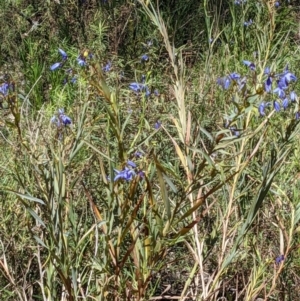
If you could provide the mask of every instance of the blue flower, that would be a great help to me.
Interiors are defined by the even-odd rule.
[[[238,73],[234,72],[229,75],[232,80],[237,80],[241,78],[239,77],[241,77]]]
[[[265,91],[268,93],[270,93],[272,90],[272,78],[269,76],[266,81],[264,87],[265,87]]]
[[[290,94],[290,98],[292,102],[295,102],[297,99],[297,95],[293,90]]]
[[[232,135],[237,136],[235,137],[239,137],[241,133],[240,132],[236,127],[237,126],[230,126],[229,129],[231,131]]]
[[[146,96],[149,96],[151,94],[148,88],[145,84],[141,84],[136,82],[132,83],[130,83],[129,88],[134,91],[138,93],[139,92],[144,92],[142,91],[146,92]]]
[[[280,2],[278,1],[275,2],[275,6],[277,9],[280,5]]]
[[[290,72],[286,72],[283,76],[283,77],[287,83],[290,83],[292,81],[296,81],[297,79],[297,78],[294,74]]]
[[[258,109],[260,114],[260,116],[265,116],[265,108],[271,105],[271,104],[270,102],[264,103],[266,102],[263,102],[259,105]]]
[[[285,93],[283,89],[278,86],[279,87],[275,88],[273,92],[278,95],[278,97],[282,99],[285,98]]]
[[[253,22],[251,18],[249,21],[244,22],[244,26],[248,27],[249,26],[253,24]]]
[[[51,119],[51,123],[55,123],[57,127],[61,127],[61,125],[67,126],[72,124],[72,122],[71,118],[64,113],[64,109],[58,109],[58,113],[57,117],[55,114]]]
[[[54,64],[50,66],[50,70],[53,71],[61,67],[62,66],[62,62],[58,62],[54,63]],[[64,61],[67,60],[68,57],[65,51],[60,48],[59,47],[58,51],[62,57],[63,62]]]
[[[300,119],[300,112],[298,111],[295,115],[295,119],[298,120]]]
[[[237,81],[239,89],[240,90],[242,90],[245,85],[247,81],[247,78],[245,77],[241,78],[243,79],[238,79]]]
[[[145,55],[142,55],[141,60],[141,62],[147,62],[149,60],[149,56],[147,54],[143,54]]]
[[[279,255],[275,260],[275,261],[277,265],[280,264],[283,260],[284,262],[284,255]]]
[[[141,84],[134,82],[135,83],[131,83],[129,86],[130,89],[136,92],[140,92],[142,89]]]
[[[68,57],[65,51],[59,48],[58,50],[61,55],[63,60],[66,60]]]
[[[155,129],[159,129],[161,126],[161,122],[159,121],[157,121],[154,126]]]
[[[51,72],[52,71],[53,71],[59,68],[60,66],[61,68],[61,64],[62,63],[58,62],[54,64],[50,67]]]
[[[279,112],[280,110],[280,104],[276,101],[274,101],[273,104],[273,106],[276,112]]]
[[[231,78],[227,76],[220,78],[217,79],[217,84],[221,86],[224,90],[228,90],[228,89],[230,86],[231,82]]]
[[[250,70],[254,71],[255,69],[256,68],[254,63],[246,60],[243,60],[243,62],[246,66],[250,68]]]
[[[264,102],[262,102],[259,106],[258,111],[259,109],[260,116],[265,116],[265,108],[269,105]]]
[[[59,109],[58,112],[59,113],[58,117],[61,122],[66,126],[71,124],[72,123],[71,118],[66,115],[65,116],[64,109]]]
[[[127,165],[133,168],[136,168],[136,165],[133,161],[129,160],[127,161]]]
[[[85,60],[86,59],[84,59],[80,56],[76,59],[80,67],[81,66],[82,67],[87,66],[87,64]]]
[[[289,99],[287,98],[285,98],[282,103],[282,105],[284,109],[284,110],[288,107],[289,103]]]
[[[234,4],[238,5],[242,5],[242,4],[246,3],[246,0],[235,0],[234,3]]]
[[[110,61],[101,69],[105,72],[106,72],[110,71],[111,67],[111,65],[112,65]]]
[[[289,71],[288,66],[289,65],[287,65],[284,70],[283,73],[277,75],[275,75],[279,77],[279,81],[282,83],[280,84],[287,87],[290,82],[292,81],[296,81],[297,79],[297,78],[294,74]]]
[[[132,180],[133,178],[136,174],[134,170],[130,169],[127,167],[124,168],[124,169],[120,171],[115,169],[114,170],[116,173],[116,177],[115,175],[114,181],[118,181],[116,180],[122,179],[128,181]]]
[[[62,122],[65,126],[70,125],[71,125],[72,121],[71,118],[64,114],[62,114],[59,116]]]
[[[0,87],[0,93],[4,95],[5,96],[7,96],[9,91],[9,84],[5,82],[6,83],[3,83]]]
[[[138,174],[140,177],[140,178],[144,178],[145,176],[145,175],[144,171],[139,171]]]
[[[278,81],[277,79],[277,85],[280,89],[284,90],[288,88],[288,84],[285,79],[285,78],[282,77],[282,79],[281,77]]]

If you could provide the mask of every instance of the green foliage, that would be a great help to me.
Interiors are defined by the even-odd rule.
[[[299,294],[297,287],[299,230],[299,124],[294,115],[299,112],[299,100],[280,112],[273,110],[274,94],[264,93],[265,67],[270,67],[275,81],[286,65],[293,71],[298,62],[293,29],[297,9],[284,3],[277,9],[274,1],[248,1],[239,6],[232,1],[146,1],[20,1],[5,1],[1,14],[3,25],[0,63],[2,67],[1,89],[0,188],[1,211],[0,234],[0,300],[151,300],[155,299],[232,300],[285,299],[296,300]],[[231,79],[231,84],[223,90],[216,83],[218,77],[227,76],[237,71],[246,83]],[[255,62],[255,71],[241,64],[243,60]],[[269,101],[265,114],[260,114],[259,103]],[[289,83],[297,93],[298,84]],[[11,27],[11,18],[15,18],[15,26]],[[9,86],[6,94],[3,83]],[[245,26],[251,18],[254,23]],[[67,52],[65,56],[57,48]]]

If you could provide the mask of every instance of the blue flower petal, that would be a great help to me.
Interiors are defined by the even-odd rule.
[[[53,71],[57,69],[62,65],[60,64],[62,63],[58,62],[54,64],[50,67],[51,72],[52,71]]]
[[[68,56],[67,57],[67,53],[63,50],[59,48],[58,50],[61,55],[64,61],[65,60],[66,60]]]
[[[141,60],[143,62],[147,62],[149,60],[149,56],[147,54],[143,54],[145,55],[142,55]]]
[[[136,168],[136,164],[134,162],[130,160],[128,160],[127,163],[127,165],[132,166],[130,167]]]
[[[9,91],[9,84],[7,83],[3,83],[0,87],[0,93],[4,95],[4,96],[8,96],[7,95]]]
[[[289,104],[289,99],[287,98],[285,98],[282,103],[282,105],[285,111],[285,108],[286,110]]]
[[[293,90],[290,94],[290,98],[292,102],[295,102],[297,99],[297,95]]]
[[[136,92],[140,92],[141,91],[141,87],[139,83],[133,82],[135,83],[131,83],[129,86],[130,89]]]
[[[274,101],[273,104],[273,106],[276,112],[279,112],[280,110],[280,104],[276,101]]]
[[[87,66],[87,64],[85,60],[80,57],[79,57],[76,59],[80,67],[81,66],[82,67]]]

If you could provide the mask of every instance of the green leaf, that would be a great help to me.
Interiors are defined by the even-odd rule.
[[[168,184],[174,193],[177,193],[178,191],[176,187],[173,183],[169,177],[164,174],[163,175],[164,180],[168,183]]]
[[[26,209],[34,218],[38,223],[44,227],[46,227],[46,226],[39,216],[37,214],[35,211],[28,207]]]
[[[39,244],[47,249],[49,248],[45,245],[45,244],[38,236],[34,236],[35,239]]]
[[[43,205],[45,204],[44,201],[43,201],[38,198],[28,195],[16,192],[17,191],[10,190],[9,189],[5,190],[5,191],[13,193],[20,197],[20,198],[29,200],[30,201],[42,204]]]

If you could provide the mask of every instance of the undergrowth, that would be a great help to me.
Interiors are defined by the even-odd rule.
[[[196,1],[77,1],[6,1],[1,14],[4,26],[1,31],[2,45],[0,95],[1,110],[0,195],[1,204],[0,233],[0,300],[248,300],[296,300],[299,295],[299,236],[300,206],[298,200],[300,168],[298,162],[299,145],[298,52],[295,26],[297,6],[287,1],[204,1],[200,4]],[[11,28],[10,19],[17,18],[15,27]]]

